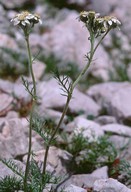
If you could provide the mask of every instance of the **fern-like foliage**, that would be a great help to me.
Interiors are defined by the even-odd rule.
[[[14,176],[7,176],[5,177],[0,179],[0,192],[16,192],[20,190],[23,190],[23,184],[22,179],[19,179]]]
[[[30,184],[30,186],[32,190],[32,192],[42,192],[42,191],[44,187],[42,177],[41,171],[39,165],[38,167],[38,163],[32,158],[31,162],[30,162],[29,177],[28,181]]]
[[[15,163],[17,162],[15,162],[11,159],[6,160],[8,159],[1,159],[1,162],[4,164],[14,172],[14,173],[22,178],[24,178],[24,173],[22,167],[20,167],[20,166]]]
[[[41,166],[39,166],[38,162],[36,162],[32,157],[31,163],[30,161],[29,177],[28,182],[31,189],[31,192],[42,192],[44,188],[45,189],[46,189],[49,183],[50,184],[55,184],[59,182],[60,178],[57,177],[52,175],[51,173],[47,172],[43,175],[41,170]]]
[[[29,174],[27,182],[27,192],[43,192],[43,189],[46,189],[48,186],[48,184],[57,184],[60,180],[60,178],[55,176],[50,173],[46,172],[43,176],[42,171],[42,166],[36,161],[32,158],[29,167]],[[17,192],[20,190],[24,191],[24,173],[22,172],[22,168],[18,167],[18,165],[11,160],[1,160],[4,164],[12,170],[15,174],[19,176],[20,177],[8,175],[3,178],[0,178],[0,192]]]
[[[67,75],[60,76],[60,75],[57,69],[56,69],[54,73],[54,77],[58,82],[59,86],[60,84],[60,89],[61,89],[63,93],[60,94],[67,97],[69,97],[67,96],[71,93],[72,85],[71,81]]]
[[[117,157],[117,151],[116,149],[110,141],[109,142],[108,136],[104,136],[97,139],[99,140],[95,140],[91,142],[88,141],[88,139],[84,138],[82,133],[77,134],[79,135],[74,135],[71,142],[67,147],[66,150],[72,154],[73,156],[70,168],[74,173],[74,170],[77,174],[80,173],[89,173],[96,169],[96,168],[104,166],[110,166],[114,161]]]
[[[131,165],[128,161],[124,160],[121,160],[119,166],[118,165],[119,177],[118,178],[120,182],[124,183],[125,185],[131,187]]]
[[[36,100],[37,98],[35,94],[34,96],[34,88],[32,84],[32,82],[30,82],[22,76],[21,78],[24,86],[27,92],[31,95],[32,99]]]
[[[32,128],[35,132],[39,134],[46,144],[48,144],[48,142],[50,138],[52,131],[49,127],[48,129],[48,126],[46,122],[46,120],[45,120],[42,118],[41,118],[39,114],[35,113],[33,115],[32,124]]]

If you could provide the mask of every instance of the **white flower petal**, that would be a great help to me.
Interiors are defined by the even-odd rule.
[[[30,23],[26,18],[25,23],[26,23],[30,25]]]
[[[112,20],[109,20],[108,23],[110,26],[113,24]]]
[[[26,25],[25,21],[22,21],[21,24],[25,26],[26,26]]]
[[[40,19],[39,18],[39,23],[42,24],[42,20]]]
[[[26,19],[33,19],[34,17],[34,15],[30,14],[27,16],[26,15]]]
[[[15,26],[16,25],[17,25],[21,22],[17,19],[14,19],[13,21]]]

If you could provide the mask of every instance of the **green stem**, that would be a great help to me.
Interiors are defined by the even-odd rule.
[[[107,31],[98,43],[94,49],[95,41],[95,36],[93,32],[92,31],[88,31],[90,32],[90,41],[91,45],[89,59],[88,57],[88,62],[84,68],[78,76],[77,78],[71,86],[70,92],[68,94],[67,100],[62,114],[58,124],[53,133],[51,136],[51,137],[46,147],[44,159],[43,164],[43,175],[45,174],[47,161],[48,153],[50,146],[57,132],[58,131],[63,120],[68,108],[70,100],[71,100],[73,91],[74,89],[81,79],[86,72],[88,68],[89,68],[93,58],[95,52],[99,45],[102,41],[109,31]]]
[[[59,129],[62,122],[64,118],[64,116],[65,116],[68,109],[69,103],[71,99],[72,95],[72,90],[68,95],[66,103],[62,114],[57,126],[52,134],[48,143],[46,147],[46,148],[43,164],[43,173],[42,171],[43,175],[45,174],[47,161],[48,153],[50,146],[56,134]]]
[[[90,52],[90,57],[88,58],[88,62],[81,72],[78,76],[76,80],[74,82],[72,86],[72,89],[74,89],[77,84],[78,84],[82,77],[86,72],[88,68],[89,68],[93,58],[95,52],[94,49],[95,37],[93,33],[90,33],[90,41],[91,45]]]
[[[36,102],[36,84],[34,75],[32,65],[32,59],[30,46],[29,41],[29,35],[26,35],[25,33],[25,38],[27,46],[28,57],[29,67],[29,73],[31,76],[33,84],[33,95],[32,93],[33,97],[32,95],[33,102],[31,111],[30,115],[29,126],[29,140],[28,151],[26,165],[25,171],[24,182],[24,191],[27,192],[27,183],[29,170],[30,158],[31,154],[32,142],[32,131],[33,115],[34,109]]]
[[[103,40],[108,33],[111,29],[109,28],[106,33],[105,33],[97,44],[95,48],[94,49],[94,54],[96,50]]]
[[[48,153],[50,146],[56,134],[59,129],[62,122],[67,111],[69,104],[70,101],[72,96],[73,91],[76,85],[80,80],[85,73],[88,68],[89,67],[93,57],[94,53],[93,51],[94,47],[94,35],[92,35],[91,38],[91,49],[89,61],[85,68],[82,71],[75,81],[72,85],[69,93],[67,99],[63,112],[58,124],[53,133],[54,134],[52,134],[47,146],[46,145],[46,149],[43,163],[43,174],[45,174],[46,169],[46,165],[47,161]]]

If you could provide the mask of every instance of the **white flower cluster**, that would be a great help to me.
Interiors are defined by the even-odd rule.
[[[18,25],[22,27],[25,27],[29,25],[32,26],[34,26],[34,24],[38,23],[42,24],[42,22],[39,15],[35,14],[31,14],[31,13],[27,11],[24,11],[18,14],[12,19],[11,20],[12,23],[13,21],[14,25]]]
[[[113,16],[108,16],[100,17],[99,18],[100,14],[93,11],[87,11],[89,12],[84,11],[82,12],[81,12],[79,17],[80,21],[84,22],[89,31],[91,31],[97,35],[95,36],[98,36],[112,29],[117,27],[118,29],[121,24],[121,23],[117,18]]]

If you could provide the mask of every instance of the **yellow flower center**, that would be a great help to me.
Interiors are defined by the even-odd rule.
[[[22,12],[19,16],[18,14],[18,20],[21,21],[25,20],[26,16],[28,16],[30,13],[27,11]]]

